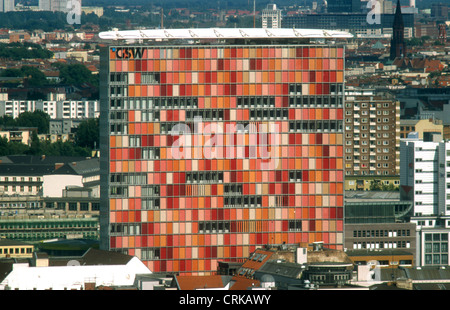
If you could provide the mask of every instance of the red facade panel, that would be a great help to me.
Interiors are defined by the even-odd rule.
[[[177,272],[195,274],[215,272],[218,260],[241,261],[259,246],[270,243],[274,244],[324,241],[329,248],[342,248],[343,228],[343,135],[342,130],[343,110],[342,95],[337,95],[343,70],[343,52],[340,46],[207,46],[187,47],[176,46],[146,47],[142,59],[110,59],[110,71],[119,74],[133,74],[123,110],[129,114],[126,122],[119,122],[128,129],[110,135],[119,137],[109,152],[111,173],[127,177],[126,181],[111,185],[119,188],[115,197],[120,201],[120,209],[110,211],[123,230],[110,236],[110,248],[123,249],[140,257],[155,272]],[[190,135],[170,132],[176,124],[185,126]],[[214,123],[222,130],[207,137],[204,132]],[[260,126],[277,125],[263,133]],[[173,145],[187,142],[175,150]],[[236,130],[238,124],[243,126],[243,131]]]

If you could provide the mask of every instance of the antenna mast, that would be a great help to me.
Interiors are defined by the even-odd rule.
[[[257,0],[253,0],[253,27],[256,28],[256,17],[255,2]]]

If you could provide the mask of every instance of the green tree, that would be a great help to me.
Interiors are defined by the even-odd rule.
[[[8,140],[6,137],[0,137],[0,156],[9,155]]]
[[[30,86],[43,86],[48,84],[48,81],[44,73],[37,68],[29,66],[23,66],[21,69],[23,76],[23,77],[27,78],[27,81]]]
[[[37,68],[29,66],[24,66],[19,69],[7,69],[3,70],[0,74],[0,76],[5,77],[15,77],[26,78],[27,83],[31,86],[43,86],[48,84],[48,81],[44,73],[42,72]]]
[[[0,127],[4,128],[7,127],[12,127],[16,126],[16,123],[14,118],[8,115],[3,115],[5,116],[0,117]]]
[[[73,143],[68,141],[64,142],[58,141],[54,143],[47,143],[45,148],[43,149],[43,153],[47,155],[62,156],[90,156],[90,152],[88,149],[82,148],[73,144]]]
[[[19,69],[5,69],[1,72],[0,76],[5,77],[23,77],[23,74],[21,70]]]
[[[50,116],[46,113],[40,110],[36,110],[33,112],[24,112],[19,115],[15,122],[16,122],[16,126],[21,127],[35,127],[38,129],[38,133],[40,134],[44,134],[49,132],[49,130]]]
[[[72,64],[68,65],[58,63],[54,65],[59,69],[60,75],[59,75],[62,84],[70,84],[79,85],[85,83],[90,83],[98,86],[98,77],[92,74],[92,72],[85,66],[81,64]]]
[[[94,149],[99,146],[99,118],[89,119],[84,121],[80,123],[77,129],[75,139],[76,145],[87,148]]]
[[[53,52],[42,48],[40,45],[32,43],[23,43],[13,42],[15,43],[4,44],[0,44],[0,57],[14,60],[33,59],[39,58],[40,59],[48,59],[53,57]]]
[[[39,138],[36,132],[34,131],[33,131],[31,139],[31,144],[29,148],[25,153],[29,155],[43,155],[43,151],[41,147],[41,143]]]
[[[387,185],[383,184],[382,189],[384,191],[398,191],[399,189],[399,187],[397,187],[391,183],[390,183]]]
[[[32,90],[27,93],[27,100],[32,100],[36,101],[37,100],[41,100],[45,101],[47,97],[45,93],[40,92],[36,90]]]
[[[22,143],[18,142],[9,142],[8,145],[8,150],[6,155],[22,154],[26,154],[29,148],[28,146]]]
[[[34,131],[31,137],[31,142],[30,146],[22,143],[16,142],[8,142],[7,137],[0,137],[0,156],[9,155],[17,155],[21,154],[34,155],[65,156],[79,156],[86,157],[91,156],[91,149],[88,147],[82,147],[74,143],[69,141],[63,142],[60,141],[53,143],[49,141],[40,141],[38,135]]]
[[[46,32],[48,31],[52,31],[56,29],[63,29],[66,27],[72,27],[78,25],[68,25],[67,23],[66,14],[62,12],[29,11],[28,11],[17,11],[13,12],[0,13],[0,28],[7,28],[20,29],[31,30],[40,29]]]
[[[373,180],[370,183],[370,185],[369,190],[374,191],[380,191],[382,190],[382,186],[381,186],[379,181]]]

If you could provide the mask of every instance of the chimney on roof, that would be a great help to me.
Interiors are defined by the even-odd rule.
[[[35,267],[48,267],[49,265],[49,259],[47,254],[45,253],[40,253],[34,252],[33,255],[33,262]]]
[[[87,290],[95,290],[95,282],[85,282],[84,285],[84,289]]]
[[[298,247],[296,253],[296,263],[299,264],[303,264],[307,263],[307,252],[308,252],[307,248],[303,247]]]
[[[55,170],[56,170],[62,167],[63,166],[65,165],[62,163],[56,163],[55,166]]]
[[[313,251],[322,251],[323,249],[323,241],[319,241],[321,242],[313,242]]]

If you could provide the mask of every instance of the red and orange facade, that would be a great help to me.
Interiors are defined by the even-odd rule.
[[[257,248],[267,244],[290,244],[323,241],[327,248],[343,249],[343,213],[344,202],[343,123],[344,47],[332,44],[182,44],[155,44],[148,45],[110,45],[102,56],[104,93],[102,99],[102,242],[106,248],[138,256],[153,272],[171,272],[183,274],[210,274],[216,272],[218,261],[243,261]]]

